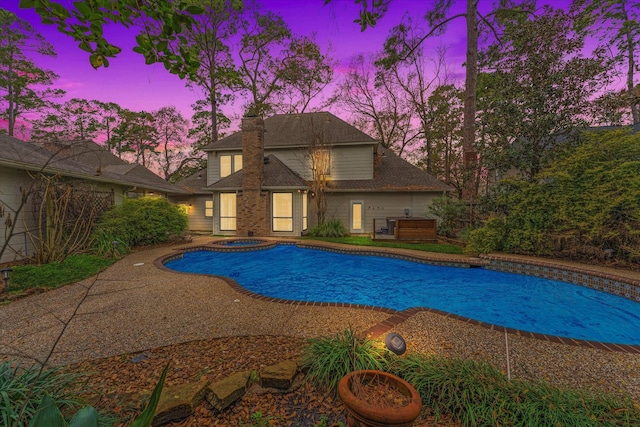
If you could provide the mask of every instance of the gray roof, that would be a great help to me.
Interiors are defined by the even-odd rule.
[[[262,189],[308,189],[306,181],[280,161],[277,157],[273,155],[265,156],[264,171],[264,177],[262,185]],[[218,191],[242,189],[242,184],[243,170],[240,170],[210,185],[207,189]]]
[[[0,165],[21,169],[51,173],[94,181],[110,183],[134,187],[138,186],[150,190],[174,194],[188,194],[185,190],[169,183],[149,170],[138,164],[130,164],[116,157],[103,147],[91,141],[80,141],[53,143],[41,144],[25,142],[4,134],[0,134]]]
[[[198,171],[191,175],[176,182],[176,184],[191,193],[196,194],[211,194],[211,192],[206,189],[207,176],[207,172],[206,168]]]
[[[309,145],[309,135],[321,133],[324,139],[324,143],[329,145],[356,144],[368,143],[375,144],[376,140],[343,120],[328,112],[317,112],[313,113],[291,114],[281,114],[272,116],[264,120],[265,129],[264,146],[268,148],[283,147],[304,147]],[[238,132],[206,146],[202,149],[207,151],[240,149],[242,145],[241,140],[242,131]]]

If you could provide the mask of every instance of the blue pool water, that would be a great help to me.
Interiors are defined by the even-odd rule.
[[[166,263],[166,267],[179,271],[201,273],[230,277],[250,291],[277,298],[302,301],[355,303],[403,310],[413,307],[428,307],[493,324],[527,331],[572,338],[614,343],[640,345],[640,303],[610,294],[563,282],[478,268],[441,267],[381,256],[351,255],[320,250],[300,248],[293,245],[278,245],[273,248],[245,252],[201,251],[185,253],[183,258]]]

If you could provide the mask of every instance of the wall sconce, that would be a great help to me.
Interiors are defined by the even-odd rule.
[[[202,174],[201,173],[197,175],[197,179],[200,180],[202,179]]]
[[[397,355],[403,355],[406,351],[406,342],[400,334],[396,333],[391,333],[386,336],[385,341],[385,345],[387,349],[388,349]]]
[[[315,192],[313,191],[310,192],[310,197],[313,198],[315,197]]]
[[[8,289],[8,285],[10,278],[10,273],[14,270],[9,268],[5,268],[5,269],[0,270],[4,284],[4,289],[3,287],[2,292],[4,292]]]

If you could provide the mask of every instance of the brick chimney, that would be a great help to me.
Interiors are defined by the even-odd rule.
[[[239,237],[269,236],[269,200],[267,193],[263,193],[261,188],[264,176],[264,123],[262,118],[255,116],[247,116],[242,119],[241,129],[243,168],[242,192],[237,195],[237,207],[236,218],[237,222],[236,233]]]

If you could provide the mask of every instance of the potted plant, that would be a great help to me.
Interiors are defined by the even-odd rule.
[[[347,411],[347,426],[352,427],[410,427],[419,415],[422,407],[422,401],[416,389],[407,382],[397,376],[378,370],[358,370],[349,373],[342,378],[338,385],[338,393]]]

